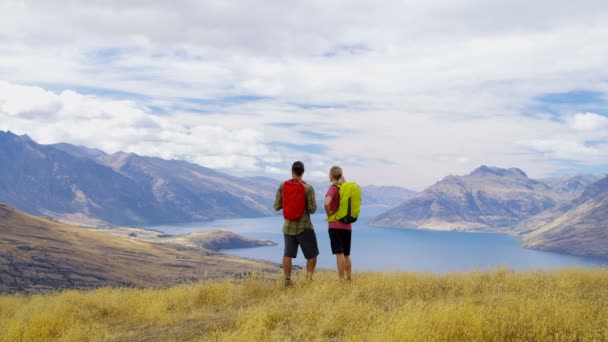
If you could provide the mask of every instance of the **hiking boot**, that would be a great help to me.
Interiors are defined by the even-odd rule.
[[[285,278],[284,281],[284,285],[287,289],[288,288],[293,286],[293,284],[290,278]]]

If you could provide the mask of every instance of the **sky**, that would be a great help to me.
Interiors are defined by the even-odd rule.
[[[346,178],[363,184],[394,185],[421,190],[450,174],[467,174],[480,165],[520,168],[533,178],[576,173],[608,173],[608,1],[497,1],[493,0],[407,1],[203,1],[56,1],[0,0],[0,129],[28,135],[42,144],[64,142],[102,149],[110,153],[120,151],[184,160],[234,174],[288,178],[293,160],[304,160],[309,179],[325,179],[331,165],[342,165]]]

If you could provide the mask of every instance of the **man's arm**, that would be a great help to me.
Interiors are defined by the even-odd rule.
[[[309,213],[314,214],[316,211],[317,207],[314,189],[313,190],[312,185],[309,190],[306,192],[307,202],[307,208]]]
[[[282,209],[282,184],[281,184],[278,189],[276,195],[274,205],[275,210],[278,211]]]

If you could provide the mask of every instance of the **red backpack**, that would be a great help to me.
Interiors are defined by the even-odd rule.
[[[286,220],[299,221],[306,211],[306,190],[305,183],[297,180],[292,179],[284,182],[282,190],[282,195],[283,215]]]

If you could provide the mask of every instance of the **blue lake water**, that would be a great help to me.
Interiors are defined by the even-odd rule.
[[[532,250],[521,247],[517,239],[508,235],[483,233],[443,232],[423,230],[371,227],[364,224],[367,220],[386,210],[386,208],[368,207],[362,209],[361,216],[353,228],[351,257],[354,271],[394,271],[398,270],[430,272],[440,272],[479,270],[500,267],[522,270],[545,270],[569,267],[582,267],[591,268],[608,266],[607,260],[580,257],[557,253]],[[282,216],[250,219],[228,219],[168,226],[150,227],[171,234],[178,234],[219,229],[230,230],[243,236],[277,242],[278,246],[227,250],[223,252],[250,258],[262,259],[280,263],[283,251]],[[325,214],[312,215],[320,251],[317,267],[335,269],[335,257],[331,254]],[[305,262],[300,250],[294,264],[303,266]]]

